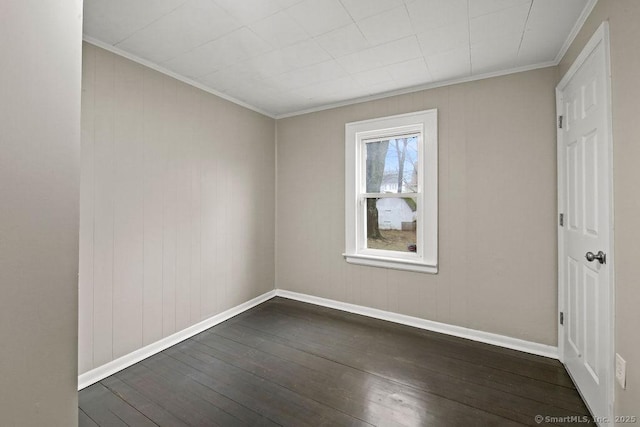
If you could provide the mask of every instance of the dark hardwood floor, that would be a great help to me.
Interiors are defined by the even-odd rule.
[[[554,360],[281,298],[275,298],[79,392],[79,426],[234,426],[238,425],[283,426],[406,426],[565,425],[588,425],[579,418],[589,413],[562,365]]]

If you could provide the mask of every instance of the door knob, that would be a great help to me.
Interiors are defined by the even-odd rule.
[[[585,257],[589,262],[593,262],[594,260],[598,260],[600,264],[605,264],[606,262],[606,255],[604,252],[600,251],[595,255],[591,252],[587,252],[585,256]]]

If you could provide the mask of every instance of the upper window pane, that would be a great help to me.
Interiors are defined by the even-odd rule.
[[[410,136],[371,141],[366,141],[366,193],[412,193],[417,192],[418,174],[418,136]]]

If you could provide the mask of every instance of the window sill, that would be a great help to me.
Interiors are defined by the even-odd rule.
[[[356,254],[343,254],[343,255],[348,263],[367,266],[409,271],[426,273],[437,274],[438,270],[437,265],[432,265],[417,261],[395,258]]]

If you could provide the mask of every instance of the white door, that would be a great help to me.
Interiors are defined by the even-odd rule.
[[[612,188],[609,80],[607,27],[603,25],[557,87],[558,114],[563,116],[558,135],[559,206],[563,224],[558,228],[559,235],[560,307],[563,319],[560,335],[561,357],[593,415],[597,417],[609,417],[612,387],[612,310],[611,306],[612,268],[611,240],[612,236]]]

